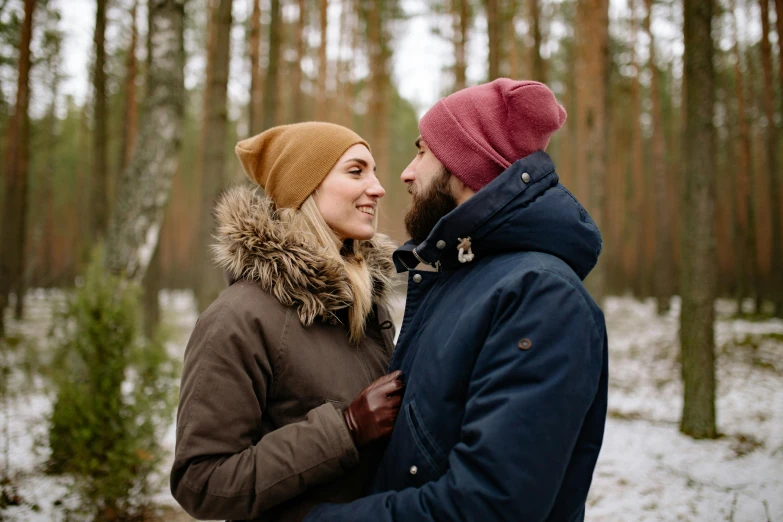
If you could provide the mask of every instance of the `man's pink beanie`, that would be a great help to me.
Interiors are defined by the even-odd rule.
[[[517,81],[501,77],[493,82],[463,89],[440,100],[422,118],[419,123],[421,137],[438,160],[453,174],[474,191],[478,191],[507,169],[513,162],[547,146],[551,135],[566,122],[566,111],[557,101],[552,91],[544,84],[533,81]]]

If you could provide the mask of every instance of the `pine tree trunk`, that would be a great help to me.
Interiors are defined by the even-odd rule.
[[[776,22],[778,49],[778,67],[779,85],[781,89],[780,110],[782,117],[783,115],[783,0],[775,0],[774,3],[776,11]]]
[[[108,203],[108,181],[109,177],[107,155],[107,110],[105,66],[106,62],[105,41],[107,0],[96,0],[96,22],[94,35],[95,59],[93,74],[94,105],[93,110],[93,156],[91,194],[91,230],[93,239],[99,241],[105,238],[109,214]]]
[[[530,14],[533,32],[534,44],[532,50],[532,79],[544,83],[546,82],[546,64],[541,54],[542,40],[540,0],[530,0]]]
[[[682,309],[680,323],[681,360],[684,389],[684,403],[680,428],[682,432],[695,438],[713,438],[717,436],[715,413],[715,373],[714,302],[716,297],[715,192],[716,187],[715,134],[713,119],[715,93],[714,89],[713,42],[711,34],[714,0],[684,0],[684,84],[685,104],[683,217],[684,221],[682,240]]]
[[[466,79],[467,59],[466,50],[468,30],[470,23],[469,0],[451,0],[453,27],[453,45],[455,58],[454,73],[454,90],[457,91],[463,89],[467,86]]]
[[[161,245],[159,241],[155,247],[148,269],[142,281],[143,292],[142,295],[143,319],[143,331],[148,340],[153,338],[160,324],[161,312],[160,307],[159,296],[161,289],[162,277],[161,254]]]
[[[651,73],[650,93],[652,118],[652,170],[654,182],[655,220],[655,232],[657,243],[654,261],[653,287],[659,315],[668,312],[673,289],[674,272],[671,257],[673,239],[671,232],[671,211],[669,203],[667,178],[666,151],[663,116],[661,106],[660,83],[661,83],[659,70],[656,64],[656,41],[651,30],[651,16],[653,0],[646,0],[646,15],[644,21],[645,30],[649,38],[649,57],[648,66]]]
[[[281,27],[282,23],[281,10],[281,0],[271,0],[270,5],[270,14],[268,60],[268,65],[266,73],[263,101],[263,130],[273,127],[276,123],[277,119],[277,113],[279,101],[278,96],[279,66],[281,54]]]
[[[583,200],[587,200],[587,207],[598,228],[602,229],[605,200],[605,180],[607,168],[609,72],[608,0],[578,0],[576,11],[576,60],[575,71],[577,90],[576,94],[577,164],[579,170],[576,174],[583,184],[579,193]],[[606,275],[605,262],[599,261],[589,278],[588,285],[596,300],[602,301],[605,295]]]
[[[302,88],[303,77],[302,70],[302,62],[305,55],[305,36],[307,17],[307,2],[304,0],[298,0],[298,17],[295,32],[295,57],[292,69],[290,86],[292,91],[290,99],[290,114],[293,122],[303,122],[305,118],[303,93]]]
[[[36,0],[24,0],[24,19],[22,27],[18,67],[16,103],[9,126],[5,157],[4,180],[4,196],[2,220],[2,241],[0,241],[0,337],[4,336],[4,311],[11,291],[16,291],[18,302],[24,298],[19,288],[25,263],[27,216],[29,149],[29,105],[30,97],[29,80],[31,64],[30,44],[32,37],[33,18],[36,5]]]
[[[148,92],[144,99],[139,126],[138,143],[130,163],[120,177],[119,184],[122,195],[112,216],[105,255],[105,264],[109,270],[137,282],[143,279],[157,244],[164,211],[170,195],[171,182],[178,166],[184,120],[185,97],[184,78],[185,57],[183,36],[186,0],[150,0],[150,27],[151,57],[148,73]]]
[[[370,138],[378,171],[389,174],[388,113],[390,50],[388,44],[384,18],[386,14],[385,5],[386,0],[370,0],[363,3],[367,23],[367,35],[369,48],[371,77],[370,81],[371,91],[369,105],[369,112],[372,116],[370,123]]]
[[[641,124],[641,117],[642,107],[640,77],[641,72],[635,50],[638,40],[638,26],[635,14],[636,0],[630,0],[631,44],[631,65],[635,72],[631,79],[630,94],[632,111],[631,116],[631,174],[633,186],[632,206],[634,214],[625,217],[626,226],[631,228],[624,236],[632,239],[633,249],[633,288],[637,296],[642,296],[646,294],[645,277],[648,265],[645,256],[645,247],[646,237],[645,222],[646,212],[644,212],[647,203],[646,198],[647,192],[644,181],[643,140]]]
[[[781,230],[781,199],[783,195],[781,191],[781,184],[777,153],[777,136],[775,120],[775,109],[773,79],[773,64],[770,40],[769,0],[759,0],[761,11],[761,23],[762,27],[761,44],[761,52],[763,79],[763,92],[764,112],[767,124],[765,129],[766,147],[766,155],[769,183],[769,192],[772,204],[771,209],[772,244],[769,295],[775,305],[775,315],[783,318],[783,271],[779,268],[783,266],[783,234]]]
[[[498,0],[485,0],[487,22],[488,44],[488,80],[491,81],[500,77],[500,54],[502,33],[500,29],[500,23],[498,9]]]
[[[737,102],[737,115],[739,131],[739,169],[736,179],[735,201],[737,237],[739,246],[736,250],[738,256],[737,269],[737,283],[738,314],[742,314],[742,301],[747,297],[757,298],[758,280],[758,256],[757,252],[754,195],[755,191],[752,158],[751,140],[746,107],[746,96],[744,86],[744,74],[742,66],[742,54],[740,50],[734,1],[731,6],[733,33],[733,45],[735,84],[735,94]]]
[[[251,70],[251,79],[249,113],[249,135],[255,135],[261,132],[262,112],[262,99],[263,91],[262,74],[260,62],[261,18],[261,11],[260,0],[253,0],[253,7],[251,17],[251,25],[249,41],[249,55]]]
[[[320,37],[318,57],[318,76],[316,96],[316,108],[315,119],[318,121],[325,121],[327,116],[326,82],[327,74],[327,40],[328,18],[328,0],[319,0],[319,7]]]
[[[227,110],[227,91],[230,55],[230,35],[232,23],[232,0],[212,0],[210,12],[210,33],[213,37],[207,50],[206,83],[204,95],[201,153],[201,197],[199,218],[200,230],[197,255],[200,269],[196,293],[199,310],[203,311],[218,296],[224,285],[221,272],[213,263],[209,248],[213,235],[212,209],[225,183],[224,167],[226,162]]]
[[[118,172],[122,172],[130,161],[132,154],[137,132],[138,106],[136,81],[138,73],[138,68],[136,54],[137,40],[138,42],[137,22],[138,0],[133,4],[132,13],[132,22],[131,41],[128,50],[126,65],[125,92],[125,106],[123,123],[121,127],[121,138],[120,155],[118,163]],[[117,194],[115,200],[122,195]]]

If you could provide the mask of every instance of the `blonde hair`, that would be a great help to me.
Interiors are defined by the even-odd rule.
[[[303,229],[303,233],[311,233],[317,245],[321,247],[328,258],[338,263],[343,267],[348,280],[350,292],[353,299],[348,309],[349,335],[352,343],[357,344],[364,338],[366,320],[372,309],[372,284],[370,272],[364,259],[360,253],[361,240],[347,240],[344,244],[326,222],[318,209],[314,198],[311,194],[303,203],[298,210],[288,208],[279,210],[278,214],[281,219],[290,223],[299,222]],[[374,226],[377,230],[377,215]],[[351,245],[349,251],[344,247]]]

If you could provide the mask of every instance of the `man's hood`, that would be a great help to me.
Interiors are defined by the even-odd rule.
[[[414,268],[419,261],[449,267],[459,267],[458,247],[464,239],[469,238],[473,262],[485,256],[514,252],[533,251],[551,254],[566,262],[581,279],[585,278],[596,264],[602,248],[602,240],[599,230],[587,212],[568,190],[560,184],[551,158],[542,150],[514,163],[497,178],[440,220],[426,240],[417,245],[410,241],[395,252],[394,258],[398,271]]]

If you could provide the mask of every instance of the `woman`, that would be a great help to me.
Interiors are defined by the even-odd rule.
[[[236,152],[248,177],[266,190],[267,198],[248,187],[231,188],[216,205],[217,243],[213,248],[218,264],[226,270],[231,286],[200,316],[186,349],[177,421],[176,454],[171,476],[171,492],[188,513],[199,519],[298,521],[318,502],[347,502],[359,497],[377,454],[376,442],[389,435],[399,408],[402,384],[397,373],[384,376],[393,347],[393,332],[385,302],[391,291],[393,268],[391,257],[394,246],[388,238],[375,233],[378,201],[386,194],[374,174],[374,161],[366,142],[347,128],[327,123],[310,122],[273,128],[237,144]]]

